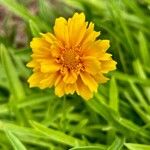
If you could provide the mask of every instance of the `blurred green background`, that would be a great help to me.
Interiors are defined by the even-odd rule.
[[[0,0],[0,150],[84,150],[150,150],[150,59],[150,46],[149,42],[150,38],[150,0]],[[86,20],[94,22],[96,31],[101,31],[100,39],[110,39],[111,45],[108,51],[113,54],[113,59],[117,61],[117,70],[108,74],[110,81],[106,84],[99,86],[98,93],[95,94],[94,98],[89,101],[85,101],[76,95],[69,95],[60,99],[54,95],[53,89],[41,90],[37,88],[30,89],[27,80],[31,73],[30,69],[26,68],[26,64],[31,58],[31,51],[29,44],[33,36],[38,36],[40,32],[53,32],[53,26],[56,18],[62,16],[66,18],[72,16],[74,12],[84,12],[86,16]]]

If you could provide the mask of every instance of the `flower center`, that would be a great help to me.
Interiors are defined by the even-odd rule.
[[[67,68],[72,69],[76,67],[77,64],[78,66],[79,60],[79,55],[77,51],[74,50],[76,49],[67,49],[69,50],[65,50],[62,55],[63,62],[64,66],[69,67]]]
[[[76,70],[80,70],[81,66],[82,66],[81,64],[81,60],[80,47],[77,47],[73,48],[65,48],[61,49],[61,55],[57,60],[57,62],[63,65],[63,68],[69,69],[69,70],[73,69]]]

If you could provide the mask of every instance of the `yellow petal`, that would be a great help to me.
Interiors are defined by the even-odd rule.
[[[60,69],[60,65],[55,62],[55,60],[51,59],[47,60],[44,60],[41,64],[41,72],[46,73],[52,73],[58,71]]]
[[[95,75],[94,74],[94,79],[99,83],[104,83],[108,81],[109,79],[102,74],[103,73],[99,73]]]
[[[106,61],[107,60],[111,60],[111,57],[112,55],[108,53],[104,53],[103,55],[99,56],[99,58],[100,62],[101,60]]]
[[[83,38],[85,34],[86,30],[87,24],[85,21],[85,17],[84,13],[80,13],[79,15],[79,13],[75,13],[72,18],[69,18],[68,22],[68,26],[69,36],[70,42],[72,46],[78,46]]]
[[[86,100],[88,100],[93,97],[93,93],[91,91],[83,82],[80,77],[79,77],[77,81],[77,86],[76,90],[77,94],[84,98]]]
[[[95,41],[95,40],[100,34],[100,32],[98,32],[94,31],[94,24],[92,23],[90,23],[88,28],[87,29],[83,39],[82,42],[83,45],[87,44],[87,43]]]
[[[39,83],[41,80],[43,76],[44,75],[39,72],[35,72],[37,73],[34,73],[29,77],[28,82],[30,85],[30,87],[39,87],[40,84]]]
[[[26,66],[32,68],[37,66],[39,64],[34,60],[30,61],[29,64],[28,62]]]
[[[30,43],[30,47],[31,47],[33,52],[41,54],[42,53],[43,55],[43,52],[47,52],[48,51],[49,53],[49,49],[51,45],[51,44],[48,43],[45,39],[41,37],[42,38],[33,38],[31,42]]]
[[[83,82],[86,86],[88,86],[89,89],[93,92],[93,91],[96,92],[98,87],[98,85],[94,78],[89,74],[86,72],[81,72],[80,75]]]
[[[97,41],[98,47],[101,51],[106,52],[106,51],[110,46],[110,41],[108,40],[99,40]]]
[[[57,78],[58,74],[56,73],[52,73],[54,74],[49,74],[47,77],[47,78],[41,80],[40,83],[40,88],[45,88],[49,87],[49,88],[53,86],[55,82],[55,81]]]
[[[57,42],[57,40],[55,36],[49,32],[48,33],[42,34],[41,34],[48,43],[52,44],[56,42]]]
[[[76,82],[77,78],[77,74],[73,71],[66,71],[65,75],[63,79],[64,82],[67,83],[71,83],[71,84],[75,82]]]
[[[110,60],[106,61],[101,61],[101,72],[104,73],[108,73],[108,72],[116,69],[116,65],[117,63],[113,60]]]
[[[62,82],[63,78],[59,71],[58,70],[58,74],[54,84],[56,87],[60,82],[61,80]]]
[[[58,85],[57,83],[57,86],[55,88],[55,94],[60,97],[64,95],[65,93],[65,84],[62,80],[61,83],[60,81]]]
[[[48,32],[49,33],[43,34],[41,34],[48,43],[50,43],[51,47],[50,45],[49,50],[50,51],[53,57],[58,57],[60,55],[60,51],[59,44],[60,44],[54,35]]]
[[[68,27],[66,19],[65,19],[62,17],[58,18],[57,18],[55,22],[54,28],[54,32],[57,39],[58,38],[63,44],[68,45],[69,45],[69,38],[68,31]]]
[[[54,44],[50,47],[52,48],[50,50],[52,57],[58,58],[59,57],[61,52],[60,51],[60,47],[59,49],[58,45]]]
[[[100,70],[101,66],[100,61],[96,58],[88,56],[89,57],[84,57],[83,60],[84,65],[85,69],[85,71],[93,75],[98,73]]]
[[[82,46],[82,49],[84,56],[91,56],[99,58],[104,57],[106,51],[109,47],[110,45],[109,44],[109,40],[96,40],[98,41],[91,42],[86,44]]]
[[[75,92],[76,88],[76,84],[66,84],[65,89],[65,93],[68,94],[73,94]]]

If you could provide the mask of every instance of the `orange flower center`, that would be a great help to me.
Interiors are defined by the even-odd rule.
[[[78,62],[79,55],[78,57],[78,55],[74,50],[70,49],[69,50],[64,52],[63,55],[64,63],[66,66],[70,68],[71,66],[71,68],[75,66]]]
[[[81,62],[80,57],[80,51],[79,53],[80,48],[76,47],[78,48],[66,48],[62,50],[62,54],[60,58],[61,65],[62,63],[63,65],[63,66],[69,69],[75,69],[80,65],[81,67],[81,63],[79,62]]]

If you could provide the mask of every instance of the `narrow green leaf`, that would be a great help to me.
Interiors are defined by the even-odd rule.
[[[41,94],[36,94],[38,95],[32,94],[34,95],[31,95],[25,98],[21,101],[20,100],[17,104],[16,102],[16,106],[19,110],[20,109],[30,106],[34,107],[36,105],[49,101],[49,100],[54,98],[55,97],[50,94],[43,94],[45,95]],[[0,114],[5,114],[9,113],[9,109],[7,104],[2,104],[4,105],[0,105]]]
[[[105,103],[99,102],[100,101],[102,101],[101,96],[100,98],[100,94],[97,93],[95,96],[97,97],[93,99],[92,99],[89,101],[87,101],[87,105],[91,108],[97,113],[101,115],[103,118],[104,116],[104,120],[105,118],[108,122],[113,120],[111,114],[110,116],[110,112],[109,107],[104,104]],[[99,100],[98,102],[98,98]]]
[[[138,113],[141,118],[145,123],[149,123],[150,121],[150,116],[144,112],[136,102],[134,102],[134,101],[129,94],[130,93],[125,92],[124,94],[127,99],[133,107],[137,113],[137,115]]]
[[[115,129],[120,131],[124,133],[125,134],[126,134],[130,131],[128,129],[119,122],[121,118],[120,117],[118,114],[119,113],[117,113],[105,104],[101,102],[101,100],[99,96],[96,95],[98,94],[94,95],[97,97],[87,102],[87,105],[91,108],[97,113],[99,114],[111,124]]]
[[[29,13],[27,9],[22,5],[16,2],[18,1],[15,0],[0,0],[0,3],[5,6],[18,15],[24,19],[27,20],[30,18],[31,19],[33,19],[33,16],[30,14]]]
[[[9,81],[10,90],[12,94],[16,100],[20,100],[24,98],[25,96],[24,90],[20,80],[19,79],[16,69],[7,50],[5,46],[1,44],[0,47],[0,54],[3,66],[5,70],[7,77],[8,83]]]
[[[42,21],[47,22],[50,26],[49,27],[51,32],[52,28],[52,24],[57,16],[56,17],[55,8],[52,4],[51,6],[48,1],[38,0],[39,15],[42,19]]]
[[[124,0],[124,4],[125,3],[127,7],[131,8],[131,11],[132,9],[135,15],[140,17],[145,23],[149,24],[150,20],[149,21],[148,15],[145,15],[143,9],[142,11],[141,7],[139,7],[138,3],[136,1]]]
[[[127,143],[124,145],[130,150],[150,150],[150,145],[139,144]]]
[[[48,128],[39,123],[31,121],[31,125],[36,129],[42,133],[44,133],[42,134],[57,142],[72,146],[75,146],[80,145],[78,146],[82,145],[80,146],[84,145],[84,142],[78,139],[71,136],[67,135],[64,133],[63,132]]]
[[[142,139],[142,137],[146,138],[150,140],[150,138],[149,134],[146,134],[148,133],[144,131],[146,130],[143,130],[137,125],[131,121],[127,119],[123,118],[122,119],[121,117],[119,122],[126,128],[130,130],[129,131],[133,131],[131,132],[133,137],[135,135],[140,135],[141,137]],[[127,133],[129,137],[130,133],[128,132],[129,133]]]
[[[18,138],[9,131],[7,130],[5,130],[6,135],[12,145],[14,149],[15,150],[26,150],[25,146],[24,146]]]
[[[49,29],[48,25],[41,21],[38,17],[34,16],[28,12],[30,11],[27,10],[27,8],[20,4],[15,0],[0,0],[0,4],[1,4],[7,7],[10,11],[14,12],[14,13],[22,18],[26,21],[29,22],[27,21],[32,20],[41,30],[45,30],[48,31]]]
[[[113,144],[106,149],[108,150],[121,150],[124,144],[124,138],[119,138],[117,137],[113,143],[111,143]]]
[[[140,31],[138,36],[139,44],[140,47],[139,49],[140,51],[140,55],[143,63],[148,66],[149,64],[149,56],[150,54],[148,50],[147,43],[146,39],[143,33],[141,32]]]
[[[64,4],[65,3],[69,6],[73,7],[77,9],[82,10],[84,9],[82,5],[79,1],[65,0],[64,0]]]
[[[134,56],[132,57],[136,57],[136,55],[135,55],[133,46],[134,44],[133,45],[133,40],[131,35],[128,29],[127,23],[125,21],[122,15],[121,8],[122,8],[120,4],[119,6],[119,2],[118,4],[117,1],[112,0],[110,1],[111,5],[109,3],[108,7],[108,11],[109,9],[111,16],[112,14],[112,20],[114,20],[113,22],[117,25],[115,26],[119,28],[116,30],[120,30],[119,27],[121,27],[121,28],[124,33],[124,39],[125,39],[127,40],[124,40],[124,44],[125,42],[128,46],[128,49],[130,49],[129,53],[130,53]]]
[[[104,146],[84,146],[82,147],[77,147],[69,149],[70,150],[106,150],[106,147]]]
[[[143,67],[141,63],[137,58],[134,62],[133,60],[133,67],[134,71],[137,75],[139,77],[142,79],[146,79],[146,75],[144,71]]]
[[[109,74],[111,74],[111,76],[113,76],[117,79],[124,81],[136,83],[140,83],[140,84],[149,86],[150,84],[150,79],[145,79],[138,77],[134,75],[125,74],[121,72],[117,71],[114,72]]]
[[[133,62],[133,67],[135,72],[140,79],[141,77],[141,81],[143,78],[145,80],[149,79],[146,74],[143,68],[143,66],[139,60],[138,59]],[[146,87],[142,87],[146,96],[149,101],[150,101],[150,87],[148,86],[144,86]]]
[[[31,20],[30,19],[29,23],[32,35],[34,36],[38,36],[40,32],[40,30],[36,24]]]
[[[138,134],[142,136],[143,137],[150,139],[150,137],[147,133],[143,131],[139,132],[140,129],[141,128],[132,122],[117,115],[119,114],[116,113],[104,104],[100,102],[102,101],[95,99],[93,99],[87,102],[88,106],[90,106],[94,111],[102,116],[112,125],[115,130],[116,128],[116,130],[121,132],[125,134],[123,135],[129,136],[133,136],[133,134]],[[97,96],[96,98],[98,98]]]
[[[24,143],[29,143],[46,147],[49,147],[50,145],[50,139],[38,131],[35,131],[37,130],[31,128],[23,127],[10,123],[8,123],[0,121],[0,131],[6,132],[4,131],[7,130],[11,132],[11,133],[16,135],[20,140],[26,142]],[[47,140],[49,141],[45,141],[45,139]]]
[[[113,110],[118,111],[118,99],[119,101],[118,96],[118,91],[116,82],[114,77],[113,76],[110,82],[109,95],[109,105]]]
[[[150,110],[148,108],[148,104],[143,95],[141,91],[140,93],[140,91],[136,85],[134,83],[130,82],[130,85],[134,93],[139,101],[143,107],[147,112],[150,112]]]

